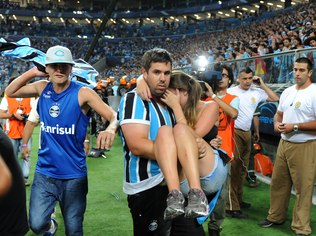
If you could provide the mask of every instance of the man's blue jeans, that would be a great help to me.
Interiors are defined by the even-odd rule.
[[[83,235],[83,221],[86,208],[86,197],[88,190],[88,181],[86,176],[81,178],[71,179],[57,179],[49,177],[37,172],[36,171],[31,189],[29,219],[30,227],[36,234],[40,234],[48,230],[51,219],[51,216],[58,200],[64,220],[65,230],[65,234],[73,236],[76,235]]]

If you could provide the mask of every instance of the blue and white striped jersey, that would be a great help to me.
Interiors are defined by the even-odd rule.
[[[149,140],[155,140],[156,138],[159,127],[164,125],[173,126],[174,122],[173,114],[170,108],[164,107],[160,105],[153,100],[149,102],[143,100],[137,95],[135,91],[130,91],[121,100],[119,107],[118,114],[119,122],[120,126],[126,124],[131,124],[131,123],[148,125],[150,127],[148,135]],[[123,146],[124,158],[124,182],[123,189],[126,194],[134,194],[151,188],[161,183],[164,177],[156,161],[135,155],[131,153],[125,141],[124,136],[120,130],[121,139]]]

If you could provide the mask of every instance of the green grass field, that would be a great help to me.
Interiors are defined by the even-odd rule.
[[[111,151],[107,153],[107,158],[87,158],[89,186],[88,200],[84,223],[84,234],[90,236],[132,236],[132,223],[125,195],[122,190],[123,168],[123,158],[121,146],[119,138],[117,136],[114,146]],[[252,188],[244,187],[244,200],[252,204],[251,208],[245,211],[250,217],[245,220],[233,219],[229,218],[225,219],[221,235],[238,236],[242,235],[249,236],[283,236],[294,235],[290,229],[291,210],[293,205],[293,197],[291,201],[290,210],[288,214],[289,219],[284,225],[273,228],[265,229],[260,228],[257,223],[266,217],[269,206],[269,186],[261,182],[258,188]],[[34,130],[33,141],[32,163],[31,176],[32,181],[37,157],[38,139],[38,128]],[[59,207],[57,207],[56,218],[59,224],[58,231],[56,235],[60,236],[64,235],[64,229],[62,217]],[[312,230],[316,236],[316,207],[313,205],[311,219]],[[30,194],[30,187],[27,187],[27,202]],[[204,228],[207,236],[207,223],[204,223]],[[30,230],[27,236],[35,235]]]

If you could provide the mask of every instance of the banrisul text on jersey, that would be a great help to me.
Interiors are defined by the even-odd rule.
[[[74,135],[75,133],[75,125],[73,124],[72,123],[71,127],[61,127],[57,124],[56,126],[49,126],[44,124],[44,122],[41,122],[41,131],[53,134],[61,134],[59,135],[69,134]]]

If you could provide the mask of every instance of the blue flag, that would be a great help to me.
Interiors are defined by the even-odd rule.
[[[28,62],[32,62],[40,71],[45,72],[45,62],[46,54],[43,52],[30,46],[30,42],[29,38],[24,38],[16,42],[7,42],[4,38],[0,38],[0,55],[15,58],[24,61]],[[84,83],[87,87],[94,88],[96,85],[96,77],[100,74],[94,68],[93,66],[81,59],[74,60],[75,64],[72,71],[71,78],[73,80],[77,80]]]

